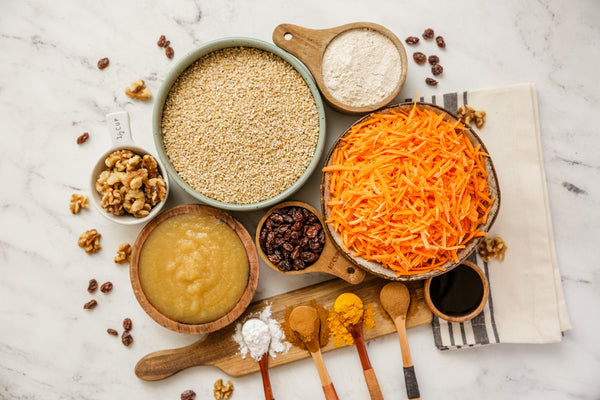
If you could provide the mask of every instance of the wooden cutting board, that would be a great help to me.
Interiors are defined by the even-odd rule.
[[[214,366],[233,377],[241,376],[260,371],[258,363],[248,355],[244,360],[239,353],[239,347],[233,338],[236,322],[218,331],[208,334],[194,344],[181,348],[158,351],[147,355],[138,362],[135,368],[135,372],[138,378],[151,381],[160,380],[189,367],[204,365]],[[337,296],[345,292],[352,292],[360,297],[365,305],[370,304],[375,312],[374,320],[376,324],[374,328],[364,331],[364,337],[366,341],[396,332],[394,324],[380,304],[379,295],[382,287],[390,281],[369,275],[361,284],[353,285],[339,278],[268,298],[251,304],[238,321],[243,322],[254,314],[259,313],[270,304],[272,317],[282,324],[286,309],[301,305],[309,305],[313,300],[327,309],[331,309]],[[423,281],[405,282],[411,293],[411,302],[407,317],[407,329],[432,322],[432,314],[424,302]],[[276,358],[268,358],[269,369],[275,367],[310,357],[309,353],[305,350],[292,346],[286,354],[278,354]],[[328,352],[337,349],[330,340],[328,345],[322,348],[322,352]]]

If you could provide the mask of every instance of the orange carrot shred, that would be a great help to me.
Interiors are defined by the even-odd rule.
[[[354,256],[377,262],[401,275],[413,275],[441,269],[443,264],[451,260],[458,261],[458,253],[470,239],[487,234],[479,230],[480,225],[485,223],[494,202],[488,186],[484,158],[489,156],[481,150],[481,146],[474,146],[464,133],[466,129],[462,123],[446,121],[444,115],[415,105],[407,112],[396,111],[374,113],[358,125],[354,126],[341,141],[332,155],[332,163],[322,169],[328,174],[331,198],[327,205],[332,209],[328,221],[340,235],[344,247]]]

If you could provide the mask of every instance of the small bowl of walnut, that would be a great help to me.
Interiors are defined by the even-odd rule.
[[[168,178],[164,168],[159,159],[146,150],[134,144],[132,140],[129,121],[129,116],[127,112],[117,112],[106,115],[113,147],[100,157],[92,172],[90,182],[90,189],[92,202],[106,218],[117,223],[130,225],[147,222],[158,214],[166,201],[169,190]]]

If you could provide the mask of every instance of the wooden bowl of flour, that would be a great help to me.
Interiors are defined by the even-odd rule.
[[[388,29],[378,24],[366,22],[356,22],[328,29],[318,30],[310,29],[290,24],[282,24],[276,27],[273,33],[273,43],[291,53],[306,65],[312,74],[323,96],[330,106],[341,112],[349,114],[362,114],[374,111],[389,104],[399,93],[405,82],[407,70],[407,58],[405,49],[401,41]]]

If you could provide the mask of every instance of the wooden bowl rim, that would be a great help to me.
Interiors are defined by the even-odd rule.
[[[325,223],[325,230],[329,239],[337,249],[349,262],[366,271],[387,280],[404,281],[424,280],[445,273],[464,262],[473,252],[484,238],[483,236],[472,238],[467,244],[466,250],[470,247],[470,251],[465,251],[459,255],[459,262],[448,261],[444,265],[445,270],[436,270],[416,275],[396,275],[394,271],[385,268],[381,264],[364,260],[359,262],[346,251],[339,241],[338,235],[329,223]],[[447,118],[458,120],[457,115],[438,105],[430,103],[413,101],[415,102],[405,102],[389,105],[366,115],[358,119],[339,136],[331,147],[325,159],[324,166],[329,165],[333,154],[340,142],[349,132],[352,127],[363,122],[373,114],[386,112],[398,109],[404,109],[415,105],[445,113]],[[491,156],[485,158],[486,169],[488,173],[488,184],[496,193],[496,200],[492,205],[486,224],[482,227],[485,232],[489,231],[495,222],[501,201],[501,194],[496,171]],[[325,194],[328,190],[328,172],[322,172],[321,179],[321,206],[323,219],[328,220],[328,208]],[[465,124],[466,129],[473,138],[467,136],[471,141],[475,141],[480,145],[483,152],[489,154],[484,143],[472,128]]]
[[[198,334],[214,332],[230,324],[242,315],[251,302],[257,287],[259,275],[259,264],[257,252],[251,236],[242,224],[224,211],[210,206],[195,204],[185,204],[176,206],[160,214],[146,225],[139,234],[133,246],[130,262],[130,280],[136,298],[143,309],[152,319],[165,328],[181,333],[190,334]],[[225,314],[215,320],[209,322],[196,324],[180,322],[167,316],[154,307],[144,293],[139,277],[139,258],[143,245],[151,233],[163,222],[172,217],[185,214],[206,215],[212,216],[225,223],[235,232],[246,249],[249,265],[248,281],[245,289],[240,298],[233,308]]]
[[[470,313],[462,316],[450,316],[443,313],[433,304],[430,293],[430,288],[431,282],[435,277],[428,278],[425,282],[424,291],[425,301],[428,307],[434,314],[440,318],[450,322],[465,322],[472,319],[481,313],[487,302],[489,297],[489,282],[484,272],[479,266],[472,262],[466,260],[457,265],[465,265],[476,271],[482,280],[483,290],[482,300],[476,309]]]

